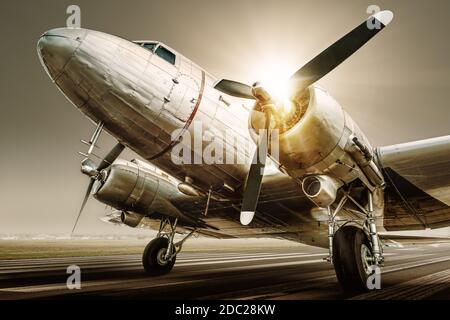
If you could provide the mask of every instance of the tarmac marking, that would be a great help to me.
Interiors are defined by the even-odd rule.
[[[200,261],[191,259],[184,259],[178,266],[184,267],[200,265],[208,265],[258,261],[265,260],[300,258],[309,258],[327,255],[324,253],[310,254],[298,253],[300,254],[286,253],[268,256],[268,254],[256,255],[248,255],[243,258],[230,260],[229,257],[224,257],[219,260],[212,261],[208,258],[204,258]],[[88,288],[92,290],[101,290],[102,286],[109,285],[136,284],[129,288],[135,289],[140,287],[145,288],[149,288],[202,282],[214,280],[215,278],[191,280],[172,282],[148,283],[142,278],[130,281],[129,279],[119,280],[95,280],[82,283],[82,288]],[[11,292],[30,293],[54,292],[51,294],[56,294],[56,291],[79,292],[78,290],[68,290],[64,284],[51,284],[4,288],[0,289],[1,293]],[[233,271],[261,269],[290,266],[320,263],[324,263],[323,259],[301,260],[270,263],[259,265],[253,265],[228,267],[224,270]],[[409,262],[383,268],[383,273],[388,273],[431,264],[449,261],[450,257],[439,257],[417,262]],[[446,288],[450,285],[450,270],[448,275],[442,272],[431,275],[427,278],[422,277],[409,281],[409,285],[416,280],[425,284],[435,284],[436,290],[442,290]],[[405,292],[402,294],[420,298],[428,296],[434,292],[427,287],[422,286],[419,290]],[[107,261],[107,265],[111,265],[117,267],[126,267],[133,262],[128,262],[122,265],[112,264],[113,261]],[[209,268],[205,271],[211,272],[223,270],[223,268]],[[400,256],[390,253],[397,258],[403,259],[407,256]],[[335,278],[334,274],[320,279]],[[408,257],[420,256],[411,254]],[[384,291],[391,289],[389,288],[382,290],[384,296]],[[134,262],[133,266],[139,267]],[[36,271],[41,271],[38,267]],[[118,262],[123,262],[119,259]],[[399,286],[397,285],[390,288]]]
[[[103,256],[81,257],[53,258],[25,259],[10,260],[6,260],[0,261],[0,267],[4,266],[15,265],[23,266],[26,261],[29,264],[37,265],[41,264],[58,263],[64,264],[69,262],[77,263],[84,262],[84,260],[93,260],[90,262],[95,263],[98,261],[104,262],[109,261],[129,261],[133,260],[140,261],[142,256],[138,255],[129,255],[127,256]],[[307,255],[309,253],[295,252],[290,253],[285,253],[273,254],[267,253],[255,254],[257,253],[249,254],[241,254],[237,253],[229,254],[213,254],[209,257],[205,259],[205,254],[191,256],[181,253],[178,259],[180,261],[189,259],[197,261],[200,260],[210,260],[228,258],[253,257],[276,256],[303,255]]]
[[[91,261],[87,262],[67,261],[60,261],[55,264],[45,263],[34,264],[28,265],[0,266],[0,274],[4,274],[22,272],[26,270],[39,271],[43,271],[58,270],[72,264],[76,264],[85,269],[97,268],[99,266],[106,267],[131,266],[141,262],[141,258],[136,260],[116,261]],[[308,254],[301,253],[297,254],[280,254],[268,256],[269,255],[255,255],[240,257],[242,256],[234,256],[218,258],[185,259],[177,259],[177,265],[189,266],[190,265],[196,265],[220,263],[247,262],[259,260],[287,259],[300,258],[325,255],[327,254]]]
[[[57,285],[39,285],[19,287],[4,288],[0,289],[0,292],[18,292],[22,293],[43,292],[63,290],[67,290],[71,292],[75,292],[79,290],[68,290],[65,284],[61,284]],[[243,266],[231,268],[233,270],[259,269],[266,268],[282,266],[310,264],[320,262],[324,260],[308,260],[306,261],[298,261],[279,263],[275,263],[258,266]],[[99,280],[89,281],[82,284],[82,288],[99,286],[107,284],[114,284],[116,285],[124,283],[130,284],[131,282],[142,283],[142,279],[132,281],[128,280],[121,280],[111,281]],[[172,282],[167,282],[156,284],[147,285],[141,286],[133,286],[133,289],[146,288],[151,288],[163,286],[167,286],[183,284],[201,282],[210,281],[213,279],[199,279],[197,280],[191,280]],[[209,268],[208,271],[212,271]]]

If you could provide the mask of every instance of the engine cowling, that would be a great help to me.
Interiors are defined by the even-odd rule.
[[[101,172],[102,179],[96,181],[93,188],[93,194],[96,199],[106,204],[125,212],[132,212],[142,215],[146,215],[157,212],[164,215],[183,219],[187,219],[169,200],[173,194],[178,192],[176,181],[171,181],[151,170],[135,162],[128,162],[123,161],[113,164]],[[120,219],[134,225],[138,219],[138,216],[124,216]]]
[[[326,175],[336,180],[347,183],[359,178],[370,187],[378,186],[382,180],[382,175],[374,164],[368,166],[368,162],[373,162],[359,147],[354,145],[356,141],[372,154],[372,148],[367,139],[354,121],[332,97],[325,90],[312,85],[294,100],[282,103],[277,103],[277,113],[271,120],[271,129],[278,129],[279,144],[277,157],[272,146],[270,153],[274,161],[280,165],[280,169],[293,177],[301,179],[310,175]],[[256,140],[259,130],[264,128],[264,114],[259,111],[257,102],[250,117],[250,126],[252,137]],[[366,174],[365,170],[378,171],[373,174]],[[375,176],[379,179],[371,179]]]

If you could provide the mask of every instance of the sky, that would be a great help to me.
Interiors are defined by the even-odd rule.
[[[0,111],[0,234],[31,233],[70,234],[89,179],[80,173],[80,157],[77,152],[86,150],[79,140],[89,138],[94,127],[54,86],[40,65],[36,51],[37,39],[48,29],[65,26],[68,4],[80,5],[82,27],[118,35],[128,39],[152,39],[164,42],[201,66],[218,78],[229,78],[251,83],[276,70],[289,75],[366,18],[368,5],[374,4],[394,12],[394,22],[334,71],[319,81],[359,124],[374,146],[386,145],[450,134],[450,59],[449,22],[450,2],[446,0],[344,1],[233,0],[225,1],[214,0],[76,1],[49,0],[41,1],[6,0],[0,2],[0,32],[2,40],[0,66],[0,92],[2,100]],[[131,229],[106,225],[96,219],[111,210],[91,198],[80,220],[76,232],[86,234],[129,233]],[[105,152],[114,145],[114,139],[104,134],[99,143]],[[131,159],[137,155],[126,151],[124,158]]]

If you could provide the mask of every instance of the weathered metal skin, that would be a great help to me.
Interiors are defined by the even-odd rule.
[[[215,79],[181,55],[177,53],[177,64],[173,66],[143,47],[121,38],[95,31],[80,29],[78,33],[70,32],[67,36],[73,38],[73,52],[61,70],[53,70],[49,72],[57,85],[72,102],[86,115],[95,122],[104,121],[104,128],[124,144],[159,167],[180,179],[190,175],[198,185],[206,189],[212,186],[220,192],[226,184],[237,190],[248,171],[248,165],[228,165],[214,164],[206,166],[190,165],[175,165],[171,160],[170,151],[153,160],[153,157],[171,144],[171,134],[176,130],[184,127],[188,117],[192,113],[195,101],[199,99],[202,79],[205,83],[201,103],[195,115],[194,121],[201,124],[204,136],[222,140],[222,145],[227,149],[226,131],[231,130],[242,145],[249,145],[250,138],[247,126],[242,120],[248,118],[248,113],[240,104],[232,103],[228,108],[221,94],[212,88]],[[53,64],[44,49],[41,54],[46,64]],[[245,162],[249,164],[250,152],[246,151],[244,155]],[[187,128],[194,139],[194,124]],[[208,145],[206,141],[199,147],[203,152]],[[52,32],[65,32],[66,29],[58,29]],[[227,98],[234,103],[237,99]]]
[[[173,66],[152,52],[132,42],[112,35],[85,29],[54,29],[44,34],[39,41],[38,49],[42,62],[50,77],[72,103],[93,122],[104,122],[104,129],[119,141],[142,157],[180,181],[185,181],[187,177],[205,195],[210,187],[215,192],[207,216],[203,215],[207,198],[187,196],[179,191],[176,183],[168,183],[162,175],[153,175],[136,165],[120,163],[113,164],[103,185],[95,191],[97,199],[125,211],[136,212],[144,215],[159,211],[170,216],[190,215],[200,218],[219,230],[209,229],[199,230],[206,235],[221,238],[246,237],[268,237],[281,238],[327,247],[326,212],[318,208],[302,193],[300,181],[305,175],[325,174],[345,182],[361,179],[367,186],[374,187],[357,165],[358,159],[362,159],[350,138],[356,136],[361,143],[371,150],[369,143],[356,124],[325,91],[317,87],[309,87],[310,100],[302,117],[288,126],[280,137],[280,170],[264,176],[256,217],[250,225],[243,228],[239,222],[240,195],[254,149],[245,149],[241,154],[247,164],[173,164],[170,151],[161,153],[172,143],[171,135],[175,129],[188,130],[193,138],[195,125],[189,121],[199,121],[203,135],[211,140],[199,145],[202,155],[213,139],[222,143],[224,152],[251,143],[248,123],[249,113],[240,100],[225,96],[212,88],[215,79],[198,66],[172,49],[178,58]],[[384,161],[395,169],[396,153],[381,148]],[[389,227],[407,229],[411,221],[394,219],[388,220]],[[448,211],[443,211],[430,226],[448,224]],[[227,130],[231,130],[239,142],[238,147],[225,140]],[[379,192],[378,219],[383,222],[382,192]],[[448,184],[440,190],[438,185],[433,185],[434,190],[442,196],[448,189]],[[401,160],[408,165],[397,168],[409,173],[410,160]],[[442,158],[449,159],[448,138]],[[389,205],[401,206],[401,202],[395,199]],[[149,225],[156,226],[153,220],[145,218]],[[351,219],[353,213],[345,212]],[[426,179],[418,181],[426,185]]]
[[[248,165],[173,165],[169,152],[156,159],[151,158],[170,144],[173,130],[183,128],[185,121],[178,116],[192,111],[191,98],[198,98],[197,87],[185,82],[193,79],[196,84],[200,84],[204,73],[206,83],[201,104],[195,118],[201,124],[204,135],[221,139],[225,149],[233,148],[225,139],[227,129],[232,130],[241,144],[248,144],[250,137],[247,123],[248,113],[241,105],[234,103],[229,106],[223,102],[222,94],[212,88],[215,79],[205,74],[203,70],[179,54],[176,65],[172,67],[151,52],[127,40],[99,32],[88,30],[62,30],[53,31],[68,38],[71,54],[65,57],[66,63],[56,63],[57,68],[49,68],[49,74],[64,93],[82,112],[95,122],[102,121],[105,129],[121,142],[160,168],[182,181],[187,176],[193,179],[194,183],[206,190],[211,186],[216,193],[230,196],[230,191],[222,188],[226,184],[239,191],[248,170]],[[250,228],[242,228],[238,219],[238,203],[212,203],[208,216],[203,219],[222,231],[214,233],[216,237],[271,236],[280,237],[315,245],[326,245],[326,228],[319,224],[311,210],[314,206],[302,195],[301,187],[288,176],[278,172],[266,178],[261,195],[260,208],[261,212]],[[182,208],[184,212],[200,215],[205,204],[180,195],[172,198],[167,194],[165,199],[151,194],[156,192],[148,181],[147,199],[134,195],[130,199],[131,187],[139,179],[127,169],[113,167],[111,173],[120,179],[107,181],[111,185],[97,192],[96,197],[101,201],[121,209],[145,214],[156,209],[164,211],[168,215],[179,216]],[[45,64],[53,67],[52,58],[43,48],[41,54]],[[244,149],[243,159],[248,163],[253,150]],[[188,129],[193,139],[195,126],[191,125]],[[203,144],[200,148],[203,152],[208,144]],[[234,98],[226,97],[228,101],[234,102]],[[280,191],[280,196],[276,196],[275,189]],[[283,191],[288,184],[288,192]],[[300,215],[299,207],[303,208]]]
[[[156,173],[131,162],[121,162],[111,165],[107,170],[108,173],[104,181],[99,180],[94,187],[94,197],[98,200],[106,204],[124,211],[128,211],[138,213],[144,216],[157,213],[181,219],[188,220],[179,209],[178,209],[169,201],[174,197],[181,196],[178,190],[176,181],[170,180]]]
[[[342,108],[328,93],[317,87],[311,87],[309,104],[305,114],[294,127],[280,136],[280,162],[289,174],[295,177],[302,177],[309,174],[327,174],[334,178],[347,182],[354,180],[358,175],[356,171],[349,170],[348,166],[355,166],[354,162],[344,150],[350,134],[354,134],[363,135]],[[342,164],[337,163],[336,160],[340,160]]]
[[[301,115],[296,122],[287,130],[282,127],[278,127],[278,123],[272,124],[271,129],[280,129],[279,140],[279,161],[280,169],[292,177],[301,179],[307,175],[318,174],[325,174],[343,183],[348,183],[358,178],[368,185],[372,187],[362,170],[359,170],[360,159],[351,156],[347,150],[353,143],[350,137],[355,137],[370,150],[372,150],[367,138],[352,119],[334,99],[324,90],[316,86],[311,86],[307,95],[307,101],[300,106],[298,102],[294,102],[294,107],[298,109],[306,107],[306,111],[298,111]],[[255,133],[262,129],[261,115],[253,111],[250,123],[251,127]]]
[[[450,136],[444,136],[418,141],[405,143],[378,148],[379,161],[384,169],[384,174],[388,183],[386,190],[386,203],[384,215],[384,219],[387,230],[407,230],[445,227],[450,225]]]

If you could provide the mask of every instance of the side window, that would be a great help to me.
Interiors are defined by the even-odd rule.
[[[159,46],[156,50],[156,54],[163,59],[172,64],[175,65],[175,54],[170,51],[162,46]]]
[[[151,51],[155,51],[154,50],[156,46],[156,43],[145,43],[144,42],[143,47]]]

